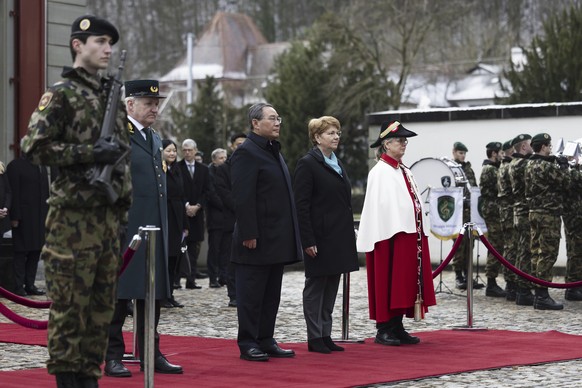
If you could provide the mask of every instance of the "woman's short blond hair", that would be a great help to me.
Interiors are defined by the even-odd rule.
[[[342,128],[341,127],[339,120],[334,117],[330,116],[321,116],[323,117],[313,119],[309,121],[308,126],[308,131],[309,137],[313,145],[317,145],[316,135],[320,135],[326,131],[330,126],[336,127],[338,131]]]

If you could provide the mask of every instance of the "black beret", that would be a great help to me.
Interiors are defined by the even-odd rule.
[[[532,144],[537,143],[546,143],[551,141],[551,137],[549,134],[545,133],[541,133],[534,136],[533,137],[531,141]]]
[[[498,142],[491,142],[487,144],[486,147],[487,150],[500,151],[502,148],[502,143]]]
[[[125,97],[134,97],[138,98],[142,97],[161,98],[167,98],[159,94],[159,82],[156,80],[133,80],[131,81],[125,81]]]
[[[512,140],[507,140],[509,141],[504,142],[502,148],[503,152],[504,151],[508,150],[512,148]]]
[[[91,15],[83,15],[74,21],[71,27],[71,37],[75,37],[85,35],[109,35],[112,39],[112,44],[115,44],[119,39],[119,34],[117,29],[108,21],[99,17]]]
[[[452,149],[460,151],[468,152],[468,149],[463,143],[459,142],[455,142]]]
[[[528,140],[532,138],[530,135],[526,134],[521,134],[517,136],[511,141],[511,145],[514,146],[519,143],[523,141]]]
[[[384,139],[391,138],[410,137],[417,136],[417,134],[405,128],[400,122],[396,121],[391,122],[387,121],[383,122],[380,128],[380,132],[378,138],[369,146],[372,148],[379,147]]]

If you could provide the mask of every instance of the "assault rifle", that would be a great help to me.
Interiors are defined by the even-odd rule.
[[[119,196],[115,191],[111,183],[111,177],[115,167],[119,162],[126,158],[130,149],[129,145],[123,143],[118,140],[114,132],[121,93],[121,89],[122,85],[121,78],[123,72],[126,55],[126,50],[122,50],[120,56],[120,63],[116,74],[110,77],[109,84],[109,92],[107,98],[105,112],[101,127],[100,137],[108,139],[111,144],[118,143],[121,148],[125,151],[115,163],[111,164],[104,164],[96,165],[88,171],[88,177],[89,183],[103,192],[106,196],[110,204],[115,203]]]

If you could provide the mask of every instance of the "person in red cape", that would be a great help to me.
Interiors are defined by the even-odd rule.
[[[436,305],[427,235],[425,225],[429,225],[418,188],[409,168],[402,164],[409,138],[418,135],[402,126],[398,121],[385,122],[381,125],[379,137],[370,147],[380,147],[382,151],[378,163],[369,171],[366,193],[357,239],[357,251],[366,253],[366,261],[370,318],[376,320],[377,334],[374,342],[385,345],[416,344],[421,340],[409,334],[403,327],[403,316],[414,317],[415,306],[422,317],[428,310],[428,306]]]

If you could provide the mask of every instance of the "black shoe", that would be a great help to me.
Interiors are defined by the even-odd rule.
[[[28,295],[27,294],[24,289],[25,288],[20,288],[16,289],[13,293],[16,295],[21,296],[23,297]]]
[[[236,299],[230,299],[229,304],[228,302],[228,307],[235,307],[235,308],[237,307],[237,303]]]
[[[96,377],[91,377],[78,374],[77,375],[78,386],[82,388],[98,388],[98,382]]]
[[[127,369],[121,361],[115,360],[110,360],[106,362],[104,370],[105,375],[112,377],[130,377],[132,376],[131,372]]]
[[[281,358],[285,358],[294,357],[296,353],[292,350],[288,350],[280,348],[278,344],[274,344],[269,346],[263,347],[261,347],[260,350],[268,354],[269,357]]]
[[[413,336],[410,335],[404,328],[405,327],[398,327],[394,329],[393,330],[393,336],[399,340],[401,345],[402,344],[416,344],[420,343],[420,338]]]
[[[379,344],[391,346],[399,346],[401,343],[401,341],[387,331],[383,331],[379,330],[375,338],[374,342]]]
[[[222,287],[215,279],[214,281],[210,281],[209,283],[209,287],[212,288],[220,288]]]
[[[183,374],[183,369],[181,366],[172,364],[162,355],[159,356],[154,359],[154,370],[156,373],[167,374]],[[140,371],[144,371],[144,366],[140,364]]]
[[[173,308],[174,306],[169,300],[165,299],[164,300],[160,302],[160,307],[165,308]]]
[[[269,355],[258,348],[251,348],[246,351],[245,351],[240,354],[240,358],[244,360],[251,361],[268,361],[269,359]]]
[[[500,287],[496,284],[492,286],[488,285],[486,289],[485,295],[489,297],[499,297],[501,298],[506,297],[506,292]]]
[[[46,293],[44,290],[40,289],[33,285],[32,287],[25,287],[25,290],[26,294],[31,295],[37,295],[35,296],[45,295]]]
[[[514,302],[516,301],[516,293],[515,289],[507,289],[506,287],[505,293],[506,291],[506,295],[505,297],[507,301]]]
[[[179,308],[183,308],[184,306],[184,305],[175,300],[172,296],[169,300],[168,298],[168,302],[173,305],[173,307]]]
[[[79,386],[79,381],[77,377],[77,374],[72,372],[63,372],[61,373],[56,373],[55,375],[57,384],[57,388],[78,388],[82,386],[80,384]]]
[[[560,303],[557,302],[550,297],[547,288],[541,289],[536,288],[535,292],[535,296],[533,305],[534,309],[543,310],[562,310],[564,306]]]
[[[182,287],[180,283],[181,282],[175,282],[173,285],[173,289],[181,289]]]
[[[516,305],[525,306],[533,306],[534,301],[534,297],[529,289],[524,289],[520,288],[516,290]]]
[[[485,286],[483,283],[479,283],[476,279],[473,283],[473,289],[476,290],[484,288]]]
[[[191,281],[187,281],[186,284],[186,289],[201,289],[202,287],[198,285],[197,285],[195,281],[189,282]]]
[[[567,289],[565,292],[565,299],[569,301],[582,301],[582,289],[578,288],[573,288],[575,289]]]
[[[313,352],[315,352],[325,354],[329,354],[331,353],[331,349],[327,347],[325,343],[323,342],[323,338],[316,338],[312,339],[308,339],[308,351]]]
[[[223,286],[227,285],[227,281],[224,279],[220,278],[219,277],[218,282],[221,286]]]
[[[196,272],[195,277],[197,279],[204,279],[208,278],[208,274],[207,274],[203,272]]]
[[[323,341],[326,347],[327,347],[332,351],[344,351],[344,348],[335,344],[331,338],[332,337],[327,336],[325,337],[323,337]]]

